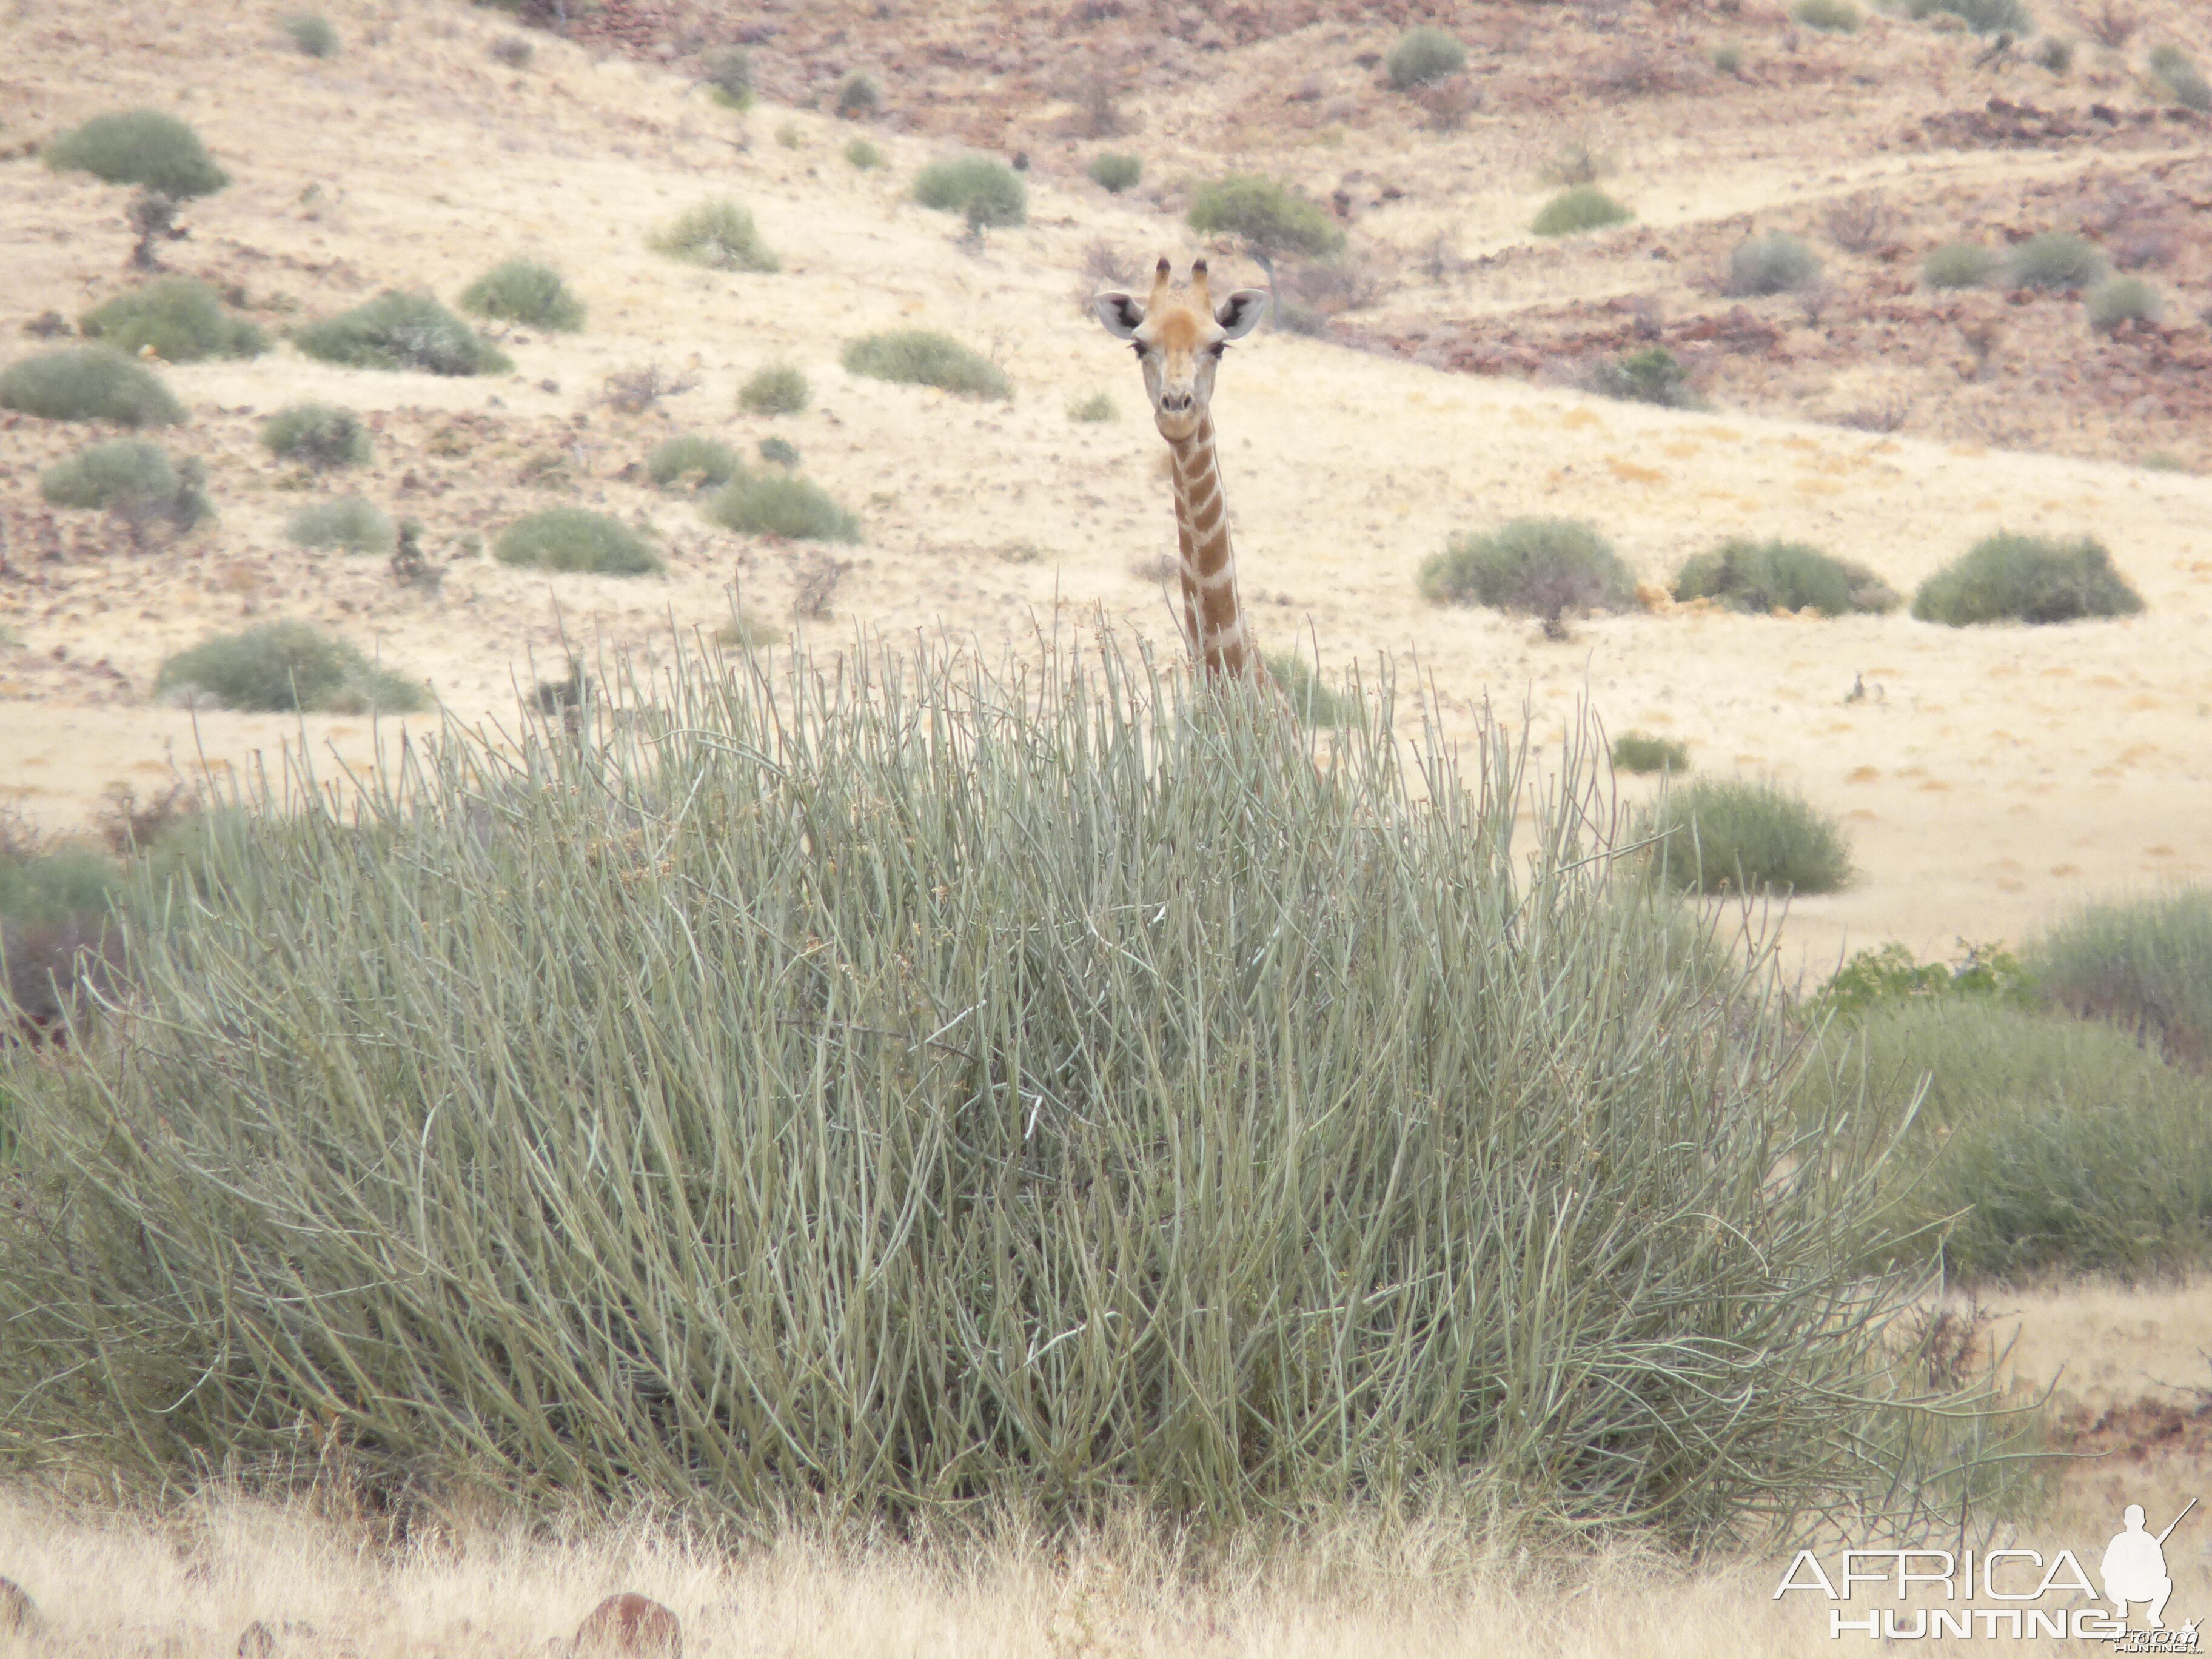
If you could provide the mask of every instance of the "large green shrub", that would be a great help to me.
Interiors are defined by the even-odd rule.
[[[149,348],[167,362],[188,362],[212,357],[247,358],[268,349],[268,336],[252,322],[226,312],[214,290],[195,278],[163,277],[112,299],[82,315],[79,324],[83,334],[134,356]]]
[[[1589,372],[1590,389],[1620,400],[1641,402],[1661,407],[1683,409],[1700,407],[1701,401],[1689,386],[1687,374],[1678,358],[1664,346],[1654,345],[1598,361]]]
[[[20,359],[0,372],[0,406],[46,419],[104,421],[131,428],[180,424],[187,416],[184,408],[152,370],[106,345],[53,350]]]
[[[2020,40],[2035,33],[2035,19],[2023,0],[1904,0],[1907,16],[1921,21],[1939,12],[1955,15],[1976,33],[2007,33]]]
[[[680,483],[695,489],[721,486],[742,470],[738,455],[728,445],[699,434],[684,434],[668,439],[655,447],[647,460],[647,475],[657,487],[665,489]]]
[[[2069,541],[2001,532],[1984,539],[1957,560],[1924,580],[1915,592],[1911,614],[1917,618],[1959,627],[1996,620],[2053,624],[2082,618],[2132,615],[2142,610],[2144,602],[2114,566],[2103,544],[2087,536]]]
[[[337,547],[354,554],[391,554],[397,544],[397,528],[391,517],[374,503],[361,496],[349,496],[305,507],[292,515],[287,525],[287,538],[299,545],[317,549]]]
[[[1013,388],[1003,372],[987,358],[947,336],[933,331],[907,330],[866,335],[848,343],[842,355],[843,366],[849,373],[896,382],[926,385],[960,395],[988,399],[1011,400]]]
[[[1577,185],[1553,198],[1540,212],[1530,227],[1535,234],[1548,236],[1577,234],[1626,222],[1634,216],[1630,210],[1594,185]]]
[[[1632,730],[1614,739],[1610,749],[1611,763],[1617,771],[1644,775],[1689,770],[1689,759],[1686,746],[1678,740]]]
[[[307,356],[345,366],[387,370],[419,370],[446,376],[466,376],[512,371],[513,361],[429,295],[391,290],[346,313],[301,325],[293,335],[295,343]]]
[[[372,455],[372,441],[367,427],[352,410],[311,403],[286,406],[264,421],[260,434],[262,444],[277,459],[295,460],[319,471],[335,470],[368,464]]]
[[[915,178],[913,196],[921,206],[964,216],[971,224],[989,228],[1020,226],[1027,220],[1026,186],[1020,176],[1002,163],[978,155],[942,159],[927,164]]]
[[[2087,301],[2087,313],[2093,330],[2108,333],[2126,321],[2157,322],[2162,314],[2164,307],[2154,288],[2140,278],[2127,276],[2107,281],[2093,292]]]
[[[2107,271],[2106,261],[2095,246],[2078,235],[2051,232],[2027,239],[2014,248],[2010,264],[2011,280],[2015,287],[2047,290],[2070,291],[2090,288],[2101,280]]]
[[[505,261],[481,275],[459,297],[462,308],[477,315],[552,331],[574,331],[583,327],[586,310],[556,270],[539,262],[517,257]]]
[[[55,140],[46,152],[48,164],[58,170],[86,171],[110,183],[136,184],[170,198],[186,198],[213,193],[230,182],[192,130],[179,118],[159,111],[140,109],[97,116]]]
[[[1664,878],[1676,888],[1705,894],[1761,892],[1827,893],[1844,886],[1852,877],[1846,838],[1835,819],[1814,808],[1796,792],[1774,782],[1736,779],[1698,779],[1668,793],[1655,809],[1651,830],[1659,844],[1656,855]]]
[[[184,531],[212,516],[212,507],[204,491],[204,471],[197,460],[189,460],[179,469],[159,446],[140,439],[122,439],[95,445],[50,467],[41,477],[41,496],[52,505],[112,511],[134,523],[165,522]]]
[[[2200,112],[2212,112],[2212,84],[2185,51],[2169,43],[2153,48],[2148,59],[2151,73],[2165,84],[2177,104]]]
[[[811,481],[786,476],[742,472],[707,502],[702,510],[710,521],[740,533],[779,536],[796,540],[856,541],[860,535],[860,521]]]
[[[306,55],[320,59],[336,56],[340,49],[340,42],[333,26],[319,13],[301,13],[288,16],[283,21],[283,27],[297,49]]]
[[[1388,56],[1385,67],[1392,88],[1405,92],[1433,84],[1460,72],[1468,59],[1465,47],[1456,37],[1443,29],[1425,26],[1411,30],[1398,41]]]
[[[1673,592],[1677,600],[1715,599],[1744,612],[1764,615],[1778,609],[1793,612],[1810,608],[1831,618],[1850,612],[1887,612],[1899,604],[1898,593],[1863,566],[1836,558],[1807,544],[1775,540],[1762,543],[1738,537],[1687,560],[1678,574]]]
[[[1980,243],[1956,240],[1932,250],[1922,261],[1922,279],[1929,288],[1939,290],[1953,290],[1985,286],[1996,277],[2002,264],[1996,252]]]
[[[635,531],[611,516],[572,507],[558,507],[541,510],[514,521],[500,535],[494,545],[495,556],[501,562],[555,571],[623,575],[647,574],[659,571],[662,562],[648,542]]]
[[[1420,592],[1432,603],[1485,605],[1537,617],[1556,635],[1568,615],[1595,610],[1621,610],[1635,603],[1634,574],[1593,527],[1576,520],[1522,519],[1510,521],[1493,532],[1454,536],[1443,551],[1425,562],[1417,577]]]
[[[156,678],[156,692],[205,700],[224,708],[265,712],[405,713],[423,708],[426,697],[421,686],[373,663],[351,644],[299,621],[266,623],[235,635],[217,636],[165,659]]]
[[[1795,21],[1822,33],[1848,33],[1856,32],[1863,21],[1863,15],[1851,0],[1796,0],[1790,15]]]
[[[665,255],[718,270],[772,273],[781,270],[781,260],[762,239],[750,210],[729,200],[713,200],[690,210],[649,240],[653,247]]]
[[[1272,292],[1275,283],[1274,261],[1286,256],[1316,258],[1336,252],[1345,246],[1344,234],[1322,207],[1277,179],[1261,175],[1237,175],[1201,185],[1194,195],[1185,219],[1193,229],[1205,235],[1224,235],[1235,238],[1265,272]]]
[[[1190,699],[1129,658],[1031,665],[1022,678],[855,651],[754,674],[710,663],[633,701],[588,744],[551,712],[520,739],[457,726],[404,775],[373,775],[342,812],[312,790],[217,827],[204,866],[218,900],[183,905],[134,952],[130,1041],[74,1043],[70,1065],[22,1067],[18,1202],[0,1207],[0,1391],[15,1413],[0,1457],[139,1485],[343,1468],[363,1501],[519,1494],[923,1525],[1007,1510],[1054,1529],[1136,1506],[1231,1537],[1272,1535],[1287,1518],[1419,1503],[1450,1517],[1512,1510],[1693,1547],[1790,1531],[1838,1509],[1862,1528],[1911,1515],[1943,1420],[1904,1409],[1883,1332],[1919,1283],[1860,1271],[1887,1198],[1838,1113],[1800,1122],[1784,1091],[1795,1048],[1764,986],[1620,878],[1578,833],[1601,805],[1580,773],[1539,786],[1494,744],[1472,787],[1361,716],[1316,760],[1308,738],[1239,696]]]
[[[771,364],[755,372],[741,386],[738,396],[741,406],[750,412],[772,416],[799,414],[809,407],[810,388],[804,371],[787,364]]]
[[[1103,151],[1093,158],[1086,168],[1087,177],[1110,193],[1119,194],[1134,186],[1141,179],[1143,170],[1141,160],[1131,154]]]
[[[2212,1060],[2212,891],[2200,886],[2180,889],[2130,901],[2086,904],[2052,928],[2030,953],[2030,969],[2045,994],[2079,1015],[2114,1023],[2126,1031],[2160,1045],[2174,1062],[2204,1069]]]
[[[1764,296],[1799,290],[1811,284],[1820,274],[1821,264],[1810,247],[1800,239],[1784,233],[1774,233],[1745,240],[1732,252],[1725,292],[1735,296]]]

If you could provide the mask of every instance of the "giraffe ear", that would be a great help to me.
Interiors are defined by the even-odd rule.
[[[1265,314],[1268,297],[1264,291],[1247,289],[1232,291],[1216,309],[1216,321],[1224,330],[1229,339],[1239,339],[1251,332]]]
[[[1131,339],[1146,318],[1145,307],[1128,293],[1115,291],[1097,294],[1091,303],[1107,331],[1120,339]]]

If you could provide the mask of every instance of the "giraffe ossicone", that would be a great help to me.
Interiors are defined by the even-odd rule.
[[[1102,292],[1093,303],[1108,332],[1130,343],[1139,359],[1157,427],[1170,447],[1186,634],[1194,655],[1208,673],[1249,678],[1264,684],[1268,678],[1238,596],[1210,406],[1218,363],[1228,344],[1249,334],[1264,315],[1267,295],[1257,289],[1236,289],[1216,305],[1212,297],[1205,259],[1194,260],[1187,289],[1175,289],[1170,261],[1159,258],[1150,297],[1140,302],[1128,292]]]

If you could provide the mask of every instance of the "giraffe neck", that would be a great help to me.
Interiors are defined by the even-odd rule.
[[[1208,673],[1267,678],[1238,596],[1224,495],[1216,456],[1215,436],[1209,415],[1188,440],[1170,444],[1187,631],[1194,651]]]

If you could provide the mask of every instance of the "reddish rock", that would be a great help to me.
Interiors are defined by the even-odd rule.
[[[683,1649],[680,1622],[672,1610],[635,1592],[627,1592],[610,1596],[598,1606],[579,1628],[572,1650],[577,1659],[593,1659],[594,1656],[640,1656],[643,1659],[681,1659]]]

